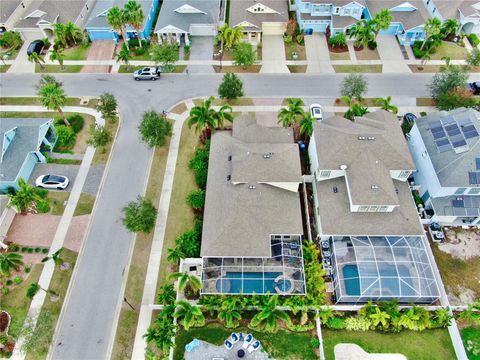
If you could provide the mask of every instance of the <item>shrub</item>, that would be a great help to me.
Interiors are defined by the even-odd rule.
[[[198,187],[202,189],[205,189],[207,182],[208,170],[209,148],[208,142],[206,145],[197,149],[193,158],[189,162],[189,168],[194,171],[194,175],[195,181]]]
[[[186,54],[190,53],[191,46],[189,45],[184,45],[184,53]]]
[[[201,234],[198,233],[193,230],[188,230],[182,234],[178,237],[177,237],[175,241],[177,249],[183,253],[187,257],[198,257],[200,249],[200,238]]]
[[[334,317],[334,318],[329,319],[326,324],[327,327],[334,330],[341,330],[346,328],[346,320],[343,318],[338,317]]]
[[[122,221],[124,225],[129,231],[134,232],[139,232],[150,233],[154,227],[158,211],[154,206],[151,200],[139,196],[136,201],[132,201],[127,204],[122,210],[124,215]]]
[[[9,293],[9,289],[5,287],[1,289],[3,290],[2,291],[3,295],[8,295]]]
[[[466,60],[469,65],[474,66],[479,66],[480,64],[480,51],[478,48],[474,48],[468,55]]]
[[[24,268],[24,272],[26,273],[30,273],[31,271],[31,266],[27,266]]]
[[[28,248],[27,252],[29,253],[33,253],[34,252],[34,248]]]
[[[36,194],[40,196],[42,199],[46,198],[46,195],[47,197],[49,191],[46,189],[40,188],[36,188],[35,190]]]
[[[21,252],[27,252],[28,251],[28,247],[22,247],[21,250]]]
[[[319,348],[320,344],[320,340],[317,338],[313,339],[312,339],[310,343],[313,348]]]
[[[223,77],[221,84],[219,85],[218,92],[220,98],[225,99],[236,99],[243,96],[243,83],[241,79],[234,73],[226,73]]]
[[[325,285],[324,278],[325,272],[319,260],[319,251],[314,242],[306,242],[303,247],[305,277],[307,290],[307,294],[306,298],[309,305],[322,305],[325,301]]]
[[[465,88],[469,75],[465,68],[456,66],[450,66],[441,72],[434,75],[432,81],[429,85],[430,90],[432,98],[438,100],[442,94],[446,94],[458,88]]]
[[[409,133],[413,126],[413,123],[407,121],[403,121],[401,126],[403,133],[404,134],[405,134]]]
[[[345,329],[351,331],[365,331],[369,330],[371,325],[371,321],[365,317],[361,316],[356,317],[352,316],[345,319]]]
[[[345,47],[346,45],[346,37],[345,33],[341,32],[330,37],[328,41],[330,46],[334,47],[332,48],[341,47]]]
[[[186,203],[190,206],[195,210],[199,210],[204,208],[205,202],[205,191],[201,189],[197,190],[195,190],[190,192],[187,196],[186,199]]]
[[[143,47],[141,48],[139,47],[134,50],[135,55],[139,56],[143,55],[147,52],[147,48]]]
[[[68,122],[69,122],[71,127],[75,133],[77,133],[81,131],[84,125],[84,117],[79,114],[74,114],[67,117]]]
[[[42,251],[43,254],[47,254],[49,250],[48,248],[43,248]]]
[[[19,276],[15,276],[13,280],[13,282],[17,285],[23,282],[23,278],[22,278]]]
[[[13,281],[11,279],[7,279],[5,283],[8,287],[9,286],[12,285]]]
[[[38,253],[39,253],[43,250],[39,247],[37,247],[36,249],[35,247],[35,252]]]
[[[368,48],[371,50],[375,50],[377,47],[377,42],[375,41],[370,41],[368,44]]]
[[[286,45],[291,45],[293,43],[293,39],[292,35],[284,35],[284,37],[283,38]]]
[[[233,49],[232,56],[235,65],[245,68],[254,64],[256,60],[256,51],[250,43],[242,42]]]
[[[290,331],[297,332],[304,332],[313,330],[315,327],[316,326],[314,322],[310,322],[304,325],[298,324],[293,324],[291,321],[286,323],[287,327]]]
[[[50,206],[48,201],[46,200],[40,200],[36,202],[36,208],[39,213],[48,213],[50,210]]]
[[[477,47],[480,43],[480,40],[476,33],[472,33],[468,35],[468,38],[473,47]]]
[[[9,246],[9,250],[13,252],[17,252],[19,250],[19,246],[16,244],[10,244]]]
[[[303,46],[305,44],[304,35],[305,34],[301,33],[296,35],[296,39],[297,43]]]
[[[68,149],[72,148],[74,144],[76,139],[76,135],[72,128],[70,126],[60,125],[56,125],[55,128],[55,132],[57,136],[57,140],[55,148],[60,149]]]
[[[438,108],[441,110],[446,110],[446,111],[461,107],[478,109],[480,106],[480,102],[477,98],[473,97],[471,93],[467,90],[460,90],[458,89],[441,95],[438,99]]]
[[[150,148],[157,146],[163,146],[166,142],[168,137],[172,136],[172,130],[173,126],[171,122],[167,120],[164,116],[152,110],[153,111],[147,111],[143,113],[141,122],[138,128],[142,139]]]
[[[14,49],[18,48],[22,41],[20,34],[18,32],[10,31],[6,31],[0,38],[0,47],[6,48],[10,48]]]

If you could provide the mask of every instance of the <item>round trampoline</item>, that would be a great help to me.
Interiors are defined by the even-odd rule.
[[[231,289],[231,283],[229,279],[222,278],[218,278],[216,282],[216,288],[218,292],[223,293],[229,293]]]

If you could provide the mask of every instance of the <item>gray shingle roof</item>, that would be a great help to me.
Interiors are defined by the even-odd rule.
[[[473,7],[473,5],[478,4],[478,0],[435,0],[434,3],[436,7],[438,12],[444,19],[448,19],[452,18],[456,19],[460,19],[460,10],[464,16],[469,16],[477,14],[480,14],[480,12]]]
[[[27,8],[23,14],[23,18],[16,23],[14,27],[22,29],[29,28],[38,28],[37,22],[41,20],[45,20],[51,23],[65,23],[69,21],[76,22],[81,12],[87,1],[85,0],[71,0],[67,1],[61,0],[34,0]],[[40,18],[25,18],[37,10],[47,13]]]
[[[474,218],[480,216],[480,196],[457,196],[449,196],[445,197],[431,198],[432,206],[436,215],[441,216],[451,216],[472,217]]]
[[[389,9],[407,2],[414,6],[417,10],[409,12],[399,12],[401,11],[390,12],[393,17],[392,22],[398,22],[403,24],[405,30],[409,30],[415,27],[422,25],[430,18],[430,14],[421,0],[413,0],[409,1],[401,0],[366,0],[367,5],[370,13],[372,17],[377,13],[384,9]]]
[[[85,28],[106,28],[111,29],[110,25],[107,23],[106,16],[98,16],[110,8],[114,6],[123,7],[128,0],[97,0],[96,4],[92,10],[86,23]],[[152,0],[136,0],[141,6],[143,11],[144,17],[144,25],[148,17],[152,4]]]
[[[236,26],[244,21],[246,21],[256,26],[258,30],[262,30],[262,22],[288,22],[289,17],[287,1],[280,0],[231,0],[230,4],[229,21],[229,26]],[[247,9],[256,4],[262,4],[276,11],[276,13],[269,14],[265,13],[250,13]]]
[[[240,117],[235,119],[233,131],[220,131],[214,134],[211,141],[201,252],[201,256],[242,256],[269,257],[271,252],[270,234],[303,234],[299,193],[260,182],[273,179],[277,182],[286,182],[298,186],[301,180],[300,160],[297,145],[289,141],[282,144],[276,143],[248,143],[241,140],[244,131],[248,130],[249,126],[241,126],[242,122],[251,123],[252,118]],[[289,131],[281,128],[269,129],[271,133],[282,134]],[[270,159],[264,159],[261,154],[269,150],[274,153]],[[233,185],[234,176],[238,176],[240,181],[249,182]],[[261,149],[260,153],[255,155],[253,150]],[[288,159],[288,163],[281,161],[282,158]],[[227,180],[228,175],[232,176],[232,181]],[[275,160],[276,155],[283,154],[279,157]],[[251,151],[248,155],[244,150]],[[256,186],[250,190],[249,186]],[[285,137],[281,135],[277,138]]]
[[[1,0],[0,7],[0,23],[3,23],[7,21],[13,13],[18,6],[19,6],[22,1],[23,0]]]
[[[217,23],[220,9],[220,0],[165,0],[162,5],[156,25],[155,32],[169,25],[173,26],[189,33],[190,25],[195,24],[213,24]],[[184,5],[189,5],[203,12],[204,13],[177,13],[175,10]]]

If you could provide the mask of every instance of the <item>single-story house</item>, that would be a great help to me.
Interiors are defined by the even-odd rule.
[[[225,6],[226,0],[165,0],[162,4],[154,32],[157,34],[159,42],[164,42],[164,41],[189,44],[190,42],[189,36],[215,36],[217,33],[217,28],[224,20]]]
[[[0,193],[5,193],[11,187],[16,188],[18,179],[22,178],[27,181],[31,174],[36,163],[46,163],[46,157],[40,152],[43,150],[48,150],[54,147],[57,139],[55,133],[52,119],[38,118],[0,118],[0,146],[1,150],[0,163]]]
[[[112,40],[118,43],[118,39],[123,35],[118,33],[107,23],[107,14],[109,9],[115,6],[122,8],[128,0],[100,0],[102,1],[97,1],[86,23],[85,28],[87,31],[91,41],[100,40]],[[127,28],[126,34],[129,39],[134,38],[138,36],[142,39],[149,39],[155,19],[155,15],[159,5],[159,0],[136,0],[142,7],[144,18],[143,28],[140,34],[136,34],[135,29],[128,25]]]
[[[431,15],[436,17],[444,21],[448,19],[457,19],[460,24],[460,32],[469,34],[472,33],[480,34],[480,4],[478,0],[423,0]]]
[[[262,35],[284,35],[289,18],[289,11],[287,1],[269,0],[230,0],[229,25],[231,27],[241,26],[244,30],[245,37],[251,42],[260,43]]]
[[[28,4],[27,0],[2,0],[0,8],[0,33],[3,32],[12,30],[14,23],[18,21],[26,8],[26,4]]]

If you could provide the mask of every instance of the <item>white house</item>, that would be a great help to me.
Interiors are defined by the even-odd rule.
[[[450,19],[457,19],[460,23],[460,31],[468,34],[473,33],[480,34],[480,1],[476,0],[422,0],[425,4],[431,15],[436,17],[443,21]]]

